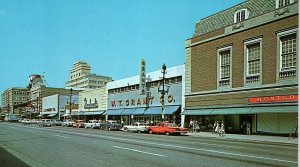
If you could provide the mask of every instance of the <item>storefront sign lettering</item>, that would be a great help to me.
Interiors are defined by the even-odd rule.
[[[146,105],[149,99],[149,103],[152,104],[153,104],[154,96],[151,96],[147,99],[146,97],[142,98],[136,98],[136,99],[134,98],[125,100],[125,105],[128,106],[137,106]],[[168,102],[170,103],[174,102],[174,99],[172,95],[168,95]],[[117,101],[113,100],[111,102],[111,107],[117,107],[116,102]],[[117,100],[118,104],[118,106],[123,106],[123,100]],[[161,96],[160,99],[161,101]]]
[[[271,103],[288,102],[297,102],[298,100],[298,95],[279,95],[277,96],[271,96],[257,97],[253,97],[249,98],[249,103]]]

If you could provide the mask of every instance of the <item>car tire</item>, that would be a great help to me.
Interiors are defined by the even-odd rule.
[[[111,131],[111,128],[109,126],[108,130]]]
[[[141,133],[140,129],[139,131],[138,129],[137,133]]]
[[[165,132],[165,133],[168,137],[170,134],[169,132]]]
[[[153,131],[151,130],[149,130],[149,134],[153,134]]]

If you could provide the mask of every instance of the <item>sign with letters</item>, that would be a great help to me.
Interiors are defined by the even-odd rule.
[[[276,96],[268,96],[256,97],[252,97],[248,99],[249,103],[272,103],[289,102],[297,102],[298,100],[298,95],[278,95]]]

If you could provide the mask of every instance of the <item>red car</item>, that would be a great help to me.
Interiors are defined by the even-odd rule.
[[[150,126],[149,125],[148,130],[151,135],[153,133],[162,134],[171,135],[169,134],[179,135],[183,133],[187,133],[188,131],[188,129],[186,128],[182,128],[177,126],[176,124],[172,123],[164,122],[160,122],[162,123],[159,123],[155,126]]]
[[[78,127],[76,128],[83,128],[85,123],[85,121],[83,120],[76,120],[75,123],[72,124],[72,127],[74,128]]]

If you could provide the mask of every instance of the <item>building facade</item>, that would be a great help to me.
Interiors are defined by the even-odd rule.
[[[106,119],[123,120],[125,124],[129,124],[134,121],[147,121],[155,123],[162,121],[162,97],[158,90],[162,88],[162,74],[160,70],[150,73],[146,73],[146,83],[145,81],[146,89],[145,94],[142,94],[140,90],[140,76],[136,76],[119,80],[114,81],[107,84],[108,95],[107,106],[107,111],[103,114],[106,115]],[[166,69],[167,73],[165,77],[165,81],[164,88],[167,92],[164,97],[165,105],[164,116],[164,120],[167,120],[175,122],[179,124],[181,119],[180,114],[184,105],[184,94],[182,93],[184,88],[184,82],[182,79],[184,76],[184,65],[168,68]]]
[[[27,102],[29,98],[29,93],[27,88],[23,88],[16,87],[7,89],[2,93],[1,98],[1,102],[2,114],[21,114],[21,113],[17,108],[16,106]]]
[[[65,83],[65,87],[71,88],[69,87],[84,88],[88,88],[92,89],[99,88],[105,86],[108,82],[112,81],[112,78],[110,77],[97,75],[91,73],[91,68],[86,62],[82,61],[79,61],[75,63],[70,71],[70,76],[69,80]]]
[[[78,107],[79,96],[75,94],[71,96],[65,95],[55,94],[53,95],[47,96],[42,98],[42,111],[39,116],[41,117],[48,118],[52,118],[61,119],[64,117],[68,117],[70,113],[70,101],[72,102],[71,106],[74,111],[76,110],[76,106]]]
[[[257,133],[285,134],[289,133],[293,127],[297,126],[298,80],[298,2],[297,0],[268,0],[262,1],[248,0],[230,8],[210,16],[201,20],[196,24],[196,28],[194,36],[186,41],[186,88],[185,97],[186,107],[184,112],[185,122],[192,120],[196,120],[200,122],[202,128],[207,130],[211,128],[214,121],[224,121],[227,132],[238,133],[244,133],[244,124],[250,123],[252,132]]]
[[[105,118],[102,114],[106,111],[107,107],[107,92],[106,87],[103,87],[99,88],[90,90],[86,90],[81,92],[79,92],[79,113],[76,114],[79,115],[83,118],[81,119],[83,119],[87,121],[93,119],[100,119],[104,120]]]

